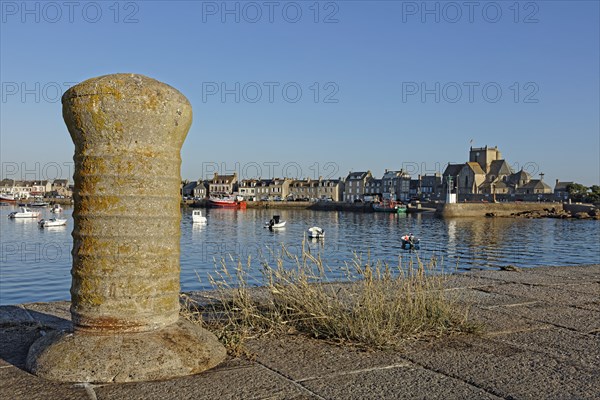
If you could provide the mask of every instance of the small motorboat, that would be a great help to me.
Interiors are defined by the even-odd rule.
[[[193,210],[192,213],[192,217],[193,223],[196,223],[203,224],[207,223],[207,219],[204,215],[203,217],[201,210]]]
[[[49,206],[49,203],[47,202],[41,201],[37,201],[30,204],[30,207],[45,207]]]
[[[322,228],[318,227],[315,226],[308,229],[308,237],[311,238],[317,239],[324,238],[324,231]]]
[[[265,223],[265,227],[269,228],[271,230],[284,228],[286,224],[286,221],[281,221],[279,215],[274,215],[272,219],[269,221]]]
[[[49,210],[53,213],[61,213],[63,210],[63,208],[58,204],[56,204]]]
[[[26,207],[20,207],[20,209],[21,210],[12,212],[7,216],[10,218],[37,218],[39,217],[41,213],[37,211],[33,211],[30,209]]]
[[[411,234],[405,235],[401,238],[401,242],[402,248],[406,250],[410,250],[414,249],[416,250],[420,249],[420,239],[414,237],[411,232]]]
[[[41,219],[38,223],[40,227],[53,227],[62,226],[66,225],[67,221],[67,219],[63,219],[52,218],[48,219]]]

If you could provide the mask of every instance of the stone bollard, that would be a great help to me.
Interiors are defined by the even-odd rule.
[[[192,121],[192,111],[188,100],[174,88],[145,76],[132,74],[116,74],[90,79],[69,89],[63,96],[63,116],[75,146],[73,258],[71,296],[71,312],[74,332],[52,332],[35,342],[29,350],[26,367],[33,373],[49,379],[73,382],[118,382],[156,380],[197,373],[215,366],[225,358],[225,349],[211,333],[179,317],[180,267],[180,150]]]

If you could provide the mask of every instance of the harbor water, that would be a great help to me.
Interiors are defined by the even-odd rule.
[[[213,276],[223,260],[233,268],[239,259],[245,266],[250,259],[252,281],[260,285],[262,262],[274,264],[283,245],[290,256],[301,255],[303,244],[314,256],[318,254],[330,270],[330,279],[344,279],[340,269],[357,256],[364,262],[379,260],[393,266],[404,265],[418,257],[425,262],[435,259],[439,269],[448,272],[476,269],[492,269],[512,265],[523,268],[557,265],[600,264],[600,222],[592,220],[477,218],[439,219],[430,214],[399,215],[395,214],[252,209],[244,210],[214,209],[202,210],[208,221],[205,225],[193,224],[191,209],[183,208],[181,225],[181,286],[183,291],[210,289],[209,274]],[[6,216],[16,208],[0,207],[0,305],[69,299],[73,219],[72,208],[66,206],[62,215],[68,219],[66,227],[40,228],[36,219],[10,219]],[[422,240],[419,251],[406,251],[401,248],[401,236],[410,233]],[[305,233],[312,225],[325,229],[325,239],[316,241],[306,240]],[[284,229],[271,231],[264,226],[274,215],[279,215],[286,224]],[[42,208],[42,218],[52,217],[48,208]]]

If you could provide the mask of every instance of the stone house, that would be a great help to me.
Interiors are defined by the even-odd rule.
[[[210,196],[230,196],[237,191],[238,187],[237,172],[232,175],[220,175],[217,173],[215,173],[213,179],[209,183],[209,192]]]
[[[365,197],[369,200],[377,198],[381,198],[383,195],[383,191],[382,180],[372,177],[368,179],[365,185]]]
[[[371,178],[372,180],[372,175],[370,171],[364,172],[350,172],[346,178],[345,183],[343,200],[346,202],[364,201],[364,199],[366,184]]]
[[[68,179],[56,179],[52,182],[51,189],[51,194],[54,196],[62,196],[66,198],[68,198],[72,197],[72,192],[69,187],[69,183]]]
[[[273,199],[279,198],[281,200],[285,199],[289,194],[289,186],[293,179],[285,178],[275,178],[271,180],[271,185],[269,186],[270,192],[269,196]]]
[[[198,184],[198,182],[196,181],[189,182],[185,181],[183,185],[181,193],[183,197],[190,197],[194,196],[194,190],[195,188]]]
[[[208,197],[209,193],[208,191],[209,185],[208,181],[202,180],[198,180],[196,185],[193,190],[193,196],[196,198],[202,199]]]
[[[443,187],[442,176],[439,172],[431,175],[419,175],[418,179],[420,182],[420,188],[417,194],[418,196],[429,197],[429,198],[441,196],[443,193]]]
[[[569,193],[567,189],[568,185],[574,184],[574,182],[565,182],[567,181],[560,182],[557,178],[556,180],[554,189],[554,193],[555,197],[559,200],[566,201],[569,199]]]
[[[540,179],[533,179],[524,185],[520,187],[515,190],[515,194],[523,195],[532,194],[545,194],[554,193],[551,187],[545,183]]]
[[[289,200],[309,200],[312,196],[312,185],[310,179],[305,180],[294,180],[290,183],[288,196],[285,197]]]
[[[239,194],[241,196],[246,200],[252,201],[256,199],[256,189],[258,181],[257,179],[246,179],[241,181],[238,188]]]
[[[391,171],[386,169],[381,181],[382,189],[382,198],[386,200],[398,200],[407,201],[410,197],[410,176],[402,171]]]

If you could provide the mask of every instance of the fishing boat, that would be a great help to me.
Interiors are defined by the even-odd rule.
[[[62,226],[66,225],[67,221],[67,219],[63,219],[52,218],[48,219],[41,219],[38,223],[40,227],[53,227]]]
[[[321,228],[316,226],[314,227],[309,228],[307,234],[309,238],[319,239],[324,238],[324,230]]]
[[[49,210],[53,213],[61,213],[63,210],[63,208],[58,204],[56,204]]]
[[[201,210],[193,210],[192,213],[192,217],[193,223],[196,223],[203,224],[207,223],[207,219],[204,215],[203,217]]]
[[[217,208],[227,208],[242,209],[246,209],[246,202],[242,200],[241,201],[237,199],[233,198],[219,198],[211,197],[208,201],[209,206]]]
[[[37,211],[32,211],[31,209],[24,207],[20,207],[19,211],[15,211],[10,213],[8,216],[10,218],[37,218],[39,217],[41,213]]]
[[[4,194],[0,194],[0,202],[12,203],[16,203],[17,200],[15,199],[13,194],[9,194],[3,193]]]
[[[279,215],[274,215],[272,219],[269,221],[265,223],[265,227],[269,228],[271,230],[284,228],[286,224],[286,221],[281,221]]]
[[[372,206],[374,211],[378,212],[397,213],[406,213],[406,207],[402,203],[391,200],[385,200],[380,203],[374,203]]]

